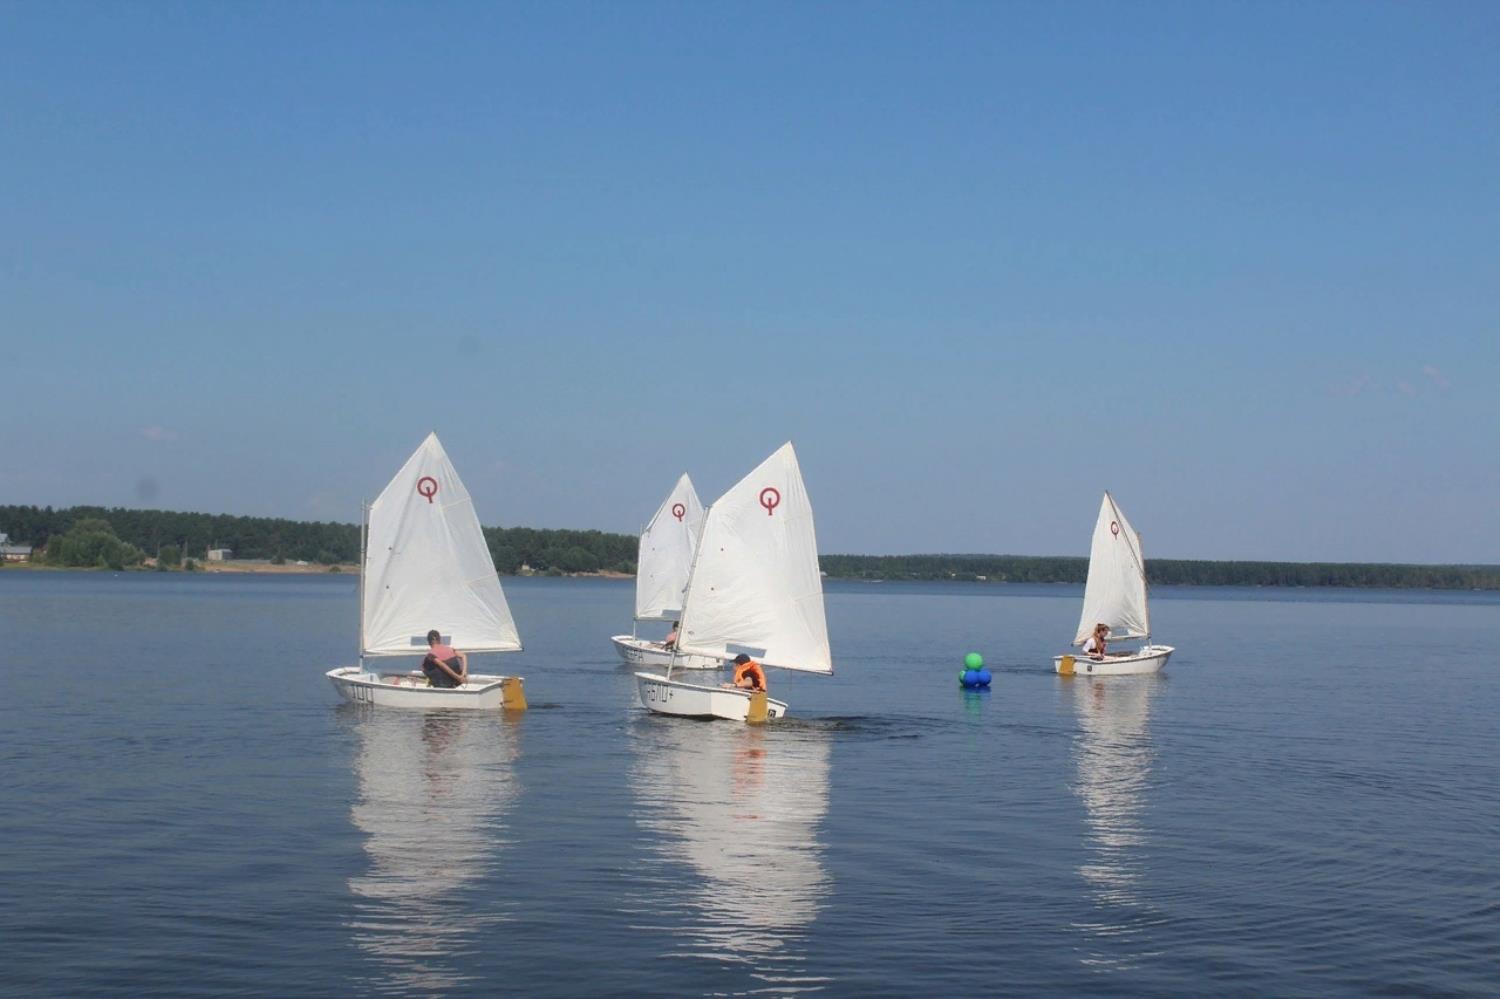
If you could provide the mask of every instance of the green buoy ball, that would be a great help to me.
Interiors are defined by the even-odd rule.
[[[984,662],[983,657],[974,651],[966,655],[964,661],[967,669],[978,669],[982,667]]]

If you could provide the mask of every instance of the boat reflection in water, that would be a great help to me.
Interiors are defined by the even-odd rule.
[[[1150,703],[1163,680],[1150,676],[1101,679],[1077,678],[1064,682],[1063,688],[1072,698],[1081,728],[1074,752],[1078,775],[1074,787],[1084,807],[1087,833],[1081,845],[1084,856],[1077,870],[1093,894],[1095,919],[1079,925],[1098,947],[1083,960],[1093,966],[1124,968],[1152,955],[1140,949],[1141,937],[1164,918],[1151,902],[1144,878],[1144,855],[1151,836],[1145,820],[1147,790],[1155,751],[1149,731]]]
[[[462,712],[401,712],[350,705],[341,709],[359,738],[355,766],[359,795],[351,810],[351,821],[365,836],[368,870],[348,881],[356,902],[350,927],[355,944],[369,956],[376,968],[365,984],[379,990],[436,991],[472,984],[472,977],[457,970],[485,941],[485,933],[506,917],[489,909],[491,892],[478,903],[463,893],[493,878],[504,843],[503,817],[520,791],[512,768],[518,752],[520,722],[493,714]]]
[[[814,990],[828,984],[828,978],[808,975],[803,968],[805,941],[832,883],[824,867],[820,826],[828,807],[829,732],[812,724],[785,722],[772,726],[692,722],[648,716],[638,719],[632,779],[637,822],[647,834],[647,847],[662,863],[656,865],[644,911],[672,922],[646,927],[661,934],[665,953],[747,966],[751,974],[778,992]]]

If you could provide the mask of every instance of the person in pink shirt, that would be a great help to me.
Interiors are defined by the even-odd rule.
[[[440,633],[436,630],[432,630],[427,633],[429,652],[422,662],[421,668],[432,687],[451,688],[461,686],[467,679],[467,660],[466,655],[442,643]]]

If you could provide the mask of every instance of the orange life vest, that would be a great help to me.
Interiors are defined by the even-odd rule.
[[[733,678],[734,685],[738,687],[743,679],[748,676],[753,679],[754,689],[763,691],[767,689],[766,678],[762,668],[755,660],[751,659],[745,663],[737,666]]]

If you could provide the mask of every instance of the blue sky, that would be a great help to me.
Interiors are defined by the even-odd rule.
[[[1085,553],[1101,490],[1110,488],[1144,536],[1148,553],[1165,557],[1500,562],[1500,249],[1500,4],[20,4],[0,6],[0,502],[127,505],[351,521],[431,428],[440,434],[488,523],[636,530],[685,469],[708,502],[787,438],[797,441],[825,552]]]

